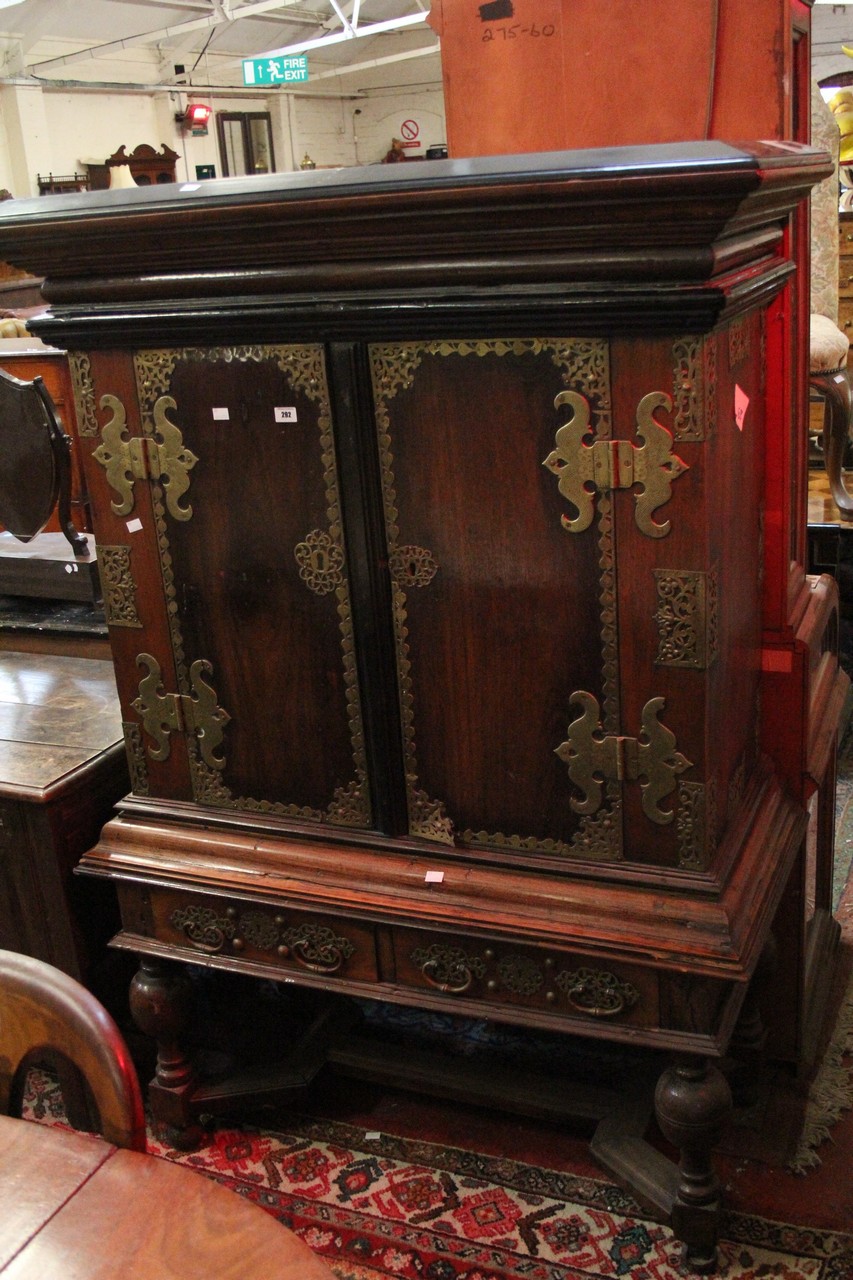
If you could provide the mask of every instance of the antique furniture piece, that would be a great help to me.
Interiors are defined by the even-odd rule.
[[[95,842],[116,801],[127,791],[128,777],[112,663],[105,661],[0,652],[0,946],[45,960],[100,992],[108,981],[103,949],[118,920],[113,897],[96,884],[73,878],[72,872],[81,855]]]
[[[66,352],[32,341],[6,345],[0,343],[0,369],[21,382],[32,382],[39,378],[49,396],[64,432],[71,441],[68,451],[70,466],[70,520],[74,527],[81,532],[90,532],[92,528],[79,454],[75,402]],[[44,526],[47,532],[62,531],[58,511],[53,510]]]
[[[843,519],[853,520],[853,497],[847,491],[843,467],[846,452],[850,445],[850,432],[853,421],[851,410],[851,391],[847,366],[850,338],[828,318],[819,314],[812,314],[811,321],[809,384],[812,391],[817,393],[822,402],[822,420],[820,424],[821,454],[833,500]]]
[[[35,1059],[43,1065],[55,1062],[62,1081],[72,1081],[75,1096],[90,1095],[95,1126],[108,1142],[129,1150],[146,1151],[145,1116],[137,1076],[126,1045],[109,1013],[85,987],[48,963],[0,949],[0,1115],[22,1116],[29,1067]]]
[[[7,532],[0,533],[0,596],[37,597],[50,600],[98,601],[101,593],[94,543],[79,456],[73,395],[66,353],[32,341],[27,350],[0,351],[0,522]]]
[[[55,175],[51,173],[45,175],[37,174],[37,183],[39,195],[50,195],[89,190],[89,180],[86,174],[75,172],[71,174]]]
[[[77,557],[89,558],[89,546],[74,526],[71,517],[71,441],[64,431],[51,397],[41,377],[25,382],[0,370],[0,522],[15,537],[25,543],[32,541],[46,526],[54,508],[58,510],[59,527]]]
[[[775,1036],[782,1055],[800,1058],[813,1004],[808,982],[838,933],[824,900],[805,902],[808,807],[821,797],[820,886],[833,857],[829,806],[838,716],[847,681],[837,670],[835,584],[805,577],[805,347],[791,307],[792,215],[830,163],[802,145],[697,143],[297,174],[235,183],[18,202],[0,212],[0,253],[47,277],[40,334],[69,348],[99,553],[110,569],[106,603],[134,787],[81,869],[117,885],[123,922],[114,944],[143,957],[131,1004],[160,1047],[150,1101],[158,1118],[182,1130],[213,1103],[182,1048],[183,961],[302,985],[675,1051],[657,1089],[657,1120],[681,1152],[680,1172],[638,1142],[619,1170],[686,1240],[691,1266],[713,1267],[719,1198],[710,1151],[729,1104],[728,1086],[712,1062],[736,1043],[754,1050],[763,1035],[749,986],[781,909]]]
[[[138,186],[169,184],[176,180],[175,165],[179,154],[166,144],[162,144],[159,153],[152,145],[142,143],[136,146],[129,155],[123,145],[102,163],[86,163],[90,190],[108,189],[110,185],[110,170],[117,166],[126,166]]]
[[[643,0],[608,0],[497,0],[481,5],[460,5],[451,0],[431,0],[429,23],[440,37],[449,156],[456,158],[573,147],[656,143],[694,139],[808,139],[811,0]],[[666,92],[660,92],[661,76],[665,75]],[[617,58],[620,74],[612,76]]]
[[[118,1148],[90,1136],[0,1115],[0,1140],[4,1154],[0,1167],[0,1274],[11,1280],[37,1280],[57,1273],[58,1259],[73,1267],[74,1280],[114,1280],[131,1275],[137,1280],[205,1280],[214,1275],[220,1280],[334,1280],[327,1266],[294,1234],[263,1209],[192,1170],[140,1152]]]
[[[849,339],[853,339],[853,211],[841,211],[839,215],[839,244],[838,325]]]

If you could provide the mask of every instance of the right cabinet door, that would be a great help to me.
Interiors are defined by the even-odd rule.
[[[558,492],[562,460],[555,455],[555,432],[573,410],[554,407],[561,393],[575,393],[574,412],[588,413],[590,431],[602,440],[612,435],[608,344],[600,339],[523,339],[376,344],[370,350],[394,616],[410,834],[474,849],[516,850],[521,856],[618,858],[622,854],[619,787],[605,780],[592,804],[584,802],[567,777],[567,727],[579,715],[571,696],[581,689],[595,700],[605,732],[618,733],[618,667],[611,498],[602,494],[579,537],[567,532],[561,517],[580,518],[578,510]]]

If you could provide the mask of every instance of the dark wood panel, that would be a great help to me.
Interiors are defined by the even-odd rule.
[[[173,604],[173,643],[185,693],[191,692],[186,669],[199,658],[212,664],[208,679],[230,720],[225,729],[222,802],[243,807],[255,801],[309,809],[319,816],[358,787],[366,824],[368,799],[361,761],[360,711],[331,422],[323,356],[319,348],[275,348],[259,359],[254,348],[206,358],[177,356],[167,387],[186,447],[199,459],[190,473],[190,520],[165,519],[166,590]],[[277,410],[289,416],[277,422]]]
[[[569,805],[572,788],[556,749],[566,740],[572,692],[584,688],[602,701],[604,587],[600,562],[608,556],[604,531],[597,524],[576,538],[561,526],[561,515],[575,513],[558,492],[558,479],[545,468],[560,422],[553,399],[566,386],[585,386],[578,365],[601,384],[590,391],[596,414],[607,413],[606,347],[595,343],[596,359],[581,360],[579,347],[521,340],[516,344],[431,344],[373,349],[380,437],[387,422],[389,442],[384,452],[386,520],[396,605],[399,675],[406,718],[410,819],[414,831],[441,824],[445,812],[462,843],[497,843],[514,837],[566,853],[580,825]]]
[[[103,448],[105,428],[121,426],[121,439],[128,440],[144,435],[138,400],[132,353],[114,351],[71,357],[77,372],[76,394],[81,452],[92,507],[122,720],[138,735],[139,766],[134,770],[133,789],[164,798],[190,800],[193,794],[186,751],[170,750],[164,759],[155,759],[151,753],[158,745],[142,730],[139,713],[134,707],[146,669],[137,659],[143,651],[154,656],[162,669],[164,689],[173,692],[178,688],[172,659],[151,486],[147,481],[135,479],[128,494],[116,490],[96,454]],[[117,558],[117,585],[112,593],[105,560],[111,555]],[[115,598],[114,608],[108,603],[111,593]]]

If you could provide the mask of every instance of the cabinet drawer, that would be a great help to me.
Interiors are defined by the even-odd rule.
[[[454,997],[553,1013],[600,1022],[615,1022],[645,1027],[658,1025],[658,981],[655,973],[631,966],[611,965],[557,950],[549,951],[503,943],[490,943],[415,930],[399,929],[393,934],[397,982],[403,986],[443,992],[451,1003]]]
[[[190,895],[185,892],[163,890],[152,893],[148,910],[137,915],[131,902],[123,904],[123,922],[136,930],[145,916],[156,940],[210,956],[226,956],[314,975],[374,981],[378,978],[373,928],[334,917],[205,895]]]

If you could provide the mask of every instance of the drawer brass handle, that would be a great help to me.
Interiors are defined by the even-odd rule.
[[[171,924],[181,932],[194,950],[210,955],[217,954],[222,951],[227,941],[234,938],[236,927],[233,918],[227,914],[223,916],[209,908],[192,906],[182,909],[175,909],[170,918]]]
[[[567,991],[567,998],[570,1005],[576,1010],[594,1017],[601,1018],[615,1017],[622,1012],[625,1006],[624,998],[617,992],[613,992],[605,1003],[600,1004],[596,1003],[588,988],[581,982]]]
[[[308,939],[302,938],[291,944],[290,951],[291,957],[302,967],[312,972],[324,974],[332,974],[340,970],[344,961],[342,953],[331,946],[321,948],[313,947]]]
[[[473,981],[473,975],[470,969],[460,966],[454,970],[454,976],[452,980],[442,980],[442,971],[437,961],[427,961],[422,967],[421,971],[426,981],[434,988],[444,993],[453,994],[461,994],[469,989]]]
[[[557,976],[556,983],[563,991],[570,1006],[576,1011],[595,1018],[612,1018],[632,1008],[639,1001],[639,993],[633,985],[620,979],[613,973],[585,968],[572,971],[563,971]]]
[[[435,989],[447,994],[461,995],[470,988],[475,978],[484,978],[486,971],[486,961],[483,956],[467,954],[463,949],[450,945],[434,944],[428,947],[415,950],[411,955],[411,960],[419,969],[426,982]]]
[[[282,932],[279,943],[289,950],[290,958],[303,968],[311,972],[328,975],[338,972],[356,949],[349,939],[338,935],[329,927],[312,922],[292,927]]]

